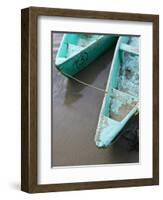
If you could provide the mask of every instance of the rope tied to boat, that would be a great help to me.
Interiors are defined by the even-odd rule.
[[[62,71],[61,74],[62,74],[70,78],[71,79],[72,79],[77,82],[81,84],[94,89],[104,93],[104,94],[108,94],[108,90],[107,92],[106,90],[93,85],[85,82],[79,79],[74,77],[75,76],[71,76],[71,75],[66,73]]]

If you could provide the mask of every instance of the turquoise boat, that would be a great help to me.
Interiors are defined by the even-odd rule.
[[[106,35],[86,34],[75,34],[67,33],[69,34],[64,34],[64,35],[57,53],[56,57],[55,64],[59,71],[60,71],[66,76],[72,76],[74,75],[83,69],[94,60],[99,56],[102,54],[116,42],[118,38],[118,36],[110,35]]]
[[[95,139],[96,146],[100,148],[107,147],[111,145],[115,141],[119,134],[122,129],[131,117],[138,111],[139,95],[139,37],[121,36],[118,40],[115,51],[108,80],[106,87],[106,93],[103,100],[102,106],[99,117],[98,125],[96,130]]]

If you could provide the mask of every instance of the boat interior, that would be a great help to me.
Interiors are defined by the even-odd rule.
[[[117,46],[112,69],[109,82],[108,89],[107,87],[108,95],[106,96],[106,100],[104,110],[104,115],[114,120],[118,121],[122,121],[134,107],[138,104],[139,90],[139,37],[121,37],[120,41],[119,42],[119,46]]]

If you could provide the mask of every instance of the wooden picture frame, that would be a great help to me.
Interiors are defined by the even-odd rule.
[[[119,187],[142,186],[155,185],[159,185],[159,17],[158,15],[130,13],[106,12],[96,11],[76,10],[52,8],[31,7],[22,9],[21,14],[21,190],[29,193],[63,191],[74,190],[93,189],[97,189]],[[37,87],[38,89],[37,80],[37,20],[39,16],[56,16],[92,19],[101,19],[122,20],[144,22],[151,22],[153,25],[153,151],[153,177],[151,178],[106,181],[84,182],[55,184],[38,184],[37,180],[38,176],[37,150],[37,141],[38,137],[37,128]]]

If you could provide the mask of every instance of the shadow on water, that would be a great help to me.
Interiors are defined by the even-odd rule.
[[[121,163],[124,163],[124,160],[129,161],[127,162],[139,162],[139,115],[138,113],[135,117],[135,115],[131,117],[131,118],[121,131],[117,137],[118,138],[115,138],[112,145],[109,149],[111,150],[111,156],[113,156],[112,160],[118,160],[120,164]],[[128,159],[130,154],[130,161]],[[119,153],[120,152],[122,153]]]

